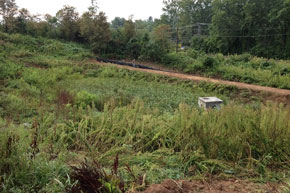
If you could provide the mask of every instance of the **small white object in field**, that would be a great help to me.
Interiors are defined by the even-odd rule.
[[[220,99],[216,97],[200,97],[198,101],[199,106],[200,108],[204,108],[205,110],[208,109],[215,109],[220,110],[221,108],[222,103],[223,105],[223,101]]]

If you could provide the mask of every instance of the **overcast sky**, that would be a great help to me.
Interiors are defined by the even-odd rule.
[[[146,19],[150,16],[153,16],[153,18],[159,18],[162,13],[162,9],[163,5],[162,0],[97,0],[99,8],[99,10],[104,11],[108,17],[109,21],[113,19],[117,16],[126,18],[127,19],[130,15],[134,15],[134,19]],[[55,15],[57,11],[61,9],[65,5],[70,5],[76,7],[79,12],[81,13],[87,10],[88,7],[90,6],[91,0],[16,0],[17,5],[21,8],[26,8],[33,14],[44,14],[48,13],[52,15]]]

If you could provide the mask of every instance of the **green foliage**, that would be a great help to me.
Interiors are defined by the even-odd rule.
[[[64,6],[62,9],[57,12],[56,17],[59,23],[59,27],[60,37],[68,41],[73,41],[77,40],[80,31],[78,23],[79,17],[75,7],[68,6]]]
[[[101,12],[97,14],[94,12],[89,11],[89,12],[84,13],[80,21],[80,32],[85,41],[90,44],[91,48],[95,53],[102,54],[106,50],[107,46],[108,43],[111,37],[110,29],[109,28],[109,24],[105,15],[105,13]]]
[[[152,60],[160,62],[163,56],[173,49],[171,45],[172,41],[177,41],[184,46],[209,53],[240,54],[247,52],[253,55],[270,58],[279,58],[288,59],[290,51],[289,19],[290,5],[289,0],[259,0],[258,2],[245,0],[200,0],[196,1],[188,0],[165,0],[163,10],[164,12],[159,19],[154,19],[150,17],[146,20],[139,20],[133,21],[131,17],[127,20],[123,18],[117,17],[109,24],[104,12],[98,12],[98,7],[94,4],[80,17],[75,7],[65,6],[61,9],[53,16],[46,14],[44,20],[30,13],[27,9],[18,9],[15,0],[4,0],[0,7],[0,12],[3,18],[3,22],[0,26],[1,30],[7,33],[18,33],[60,39],[88,44],[95,53],[105,57],[122,59],[125,58]],[[146,33],[150,33],[148,44],[142,44],[141,37]],[[146,52],[144,49],[148,49],[155,50]],[[156,35],[163,38],[156,39]],[[155,33],[159,31],[164,33]]]
[[[2,40],[2,44],[0,46],[4,59],[11,57],[15,57],[20,59],[18,60],[27,60],[33,58],[39,58],[43,55],[53,57],[61,56],[65,59],[76,60],[82,60],[89,57],[92,57],[92,53],[88,50],[79,44],[73,43],[63,43],[59,41],[50,39],[42,38],[35,38],[30,36],[17,34],[10,35],[4,33],[0,33],[0,40]]]
[[[71,167],[77,167],[85,160],[96,160],[103,166],[106,172],[113,164],[115,156],[119,155],[119,172],[117,177],[109,175],[109,180],[102,182],[108,190],[117,191],[121,180],[125,183],[125,190],[143,190],[147,184],[158,183],[168,178],[179,180],[199,176],[257,177],[268,181],[274,179],[283,181],[289,177],[289,166],[285,164],[289,159],[290,112],[289,106],[269,103],[264,105],[257,101],[247,104],[241,102],[244,98],[248,99],[250,95],[233,87],[204,83],[200,83],[138,72],[107,66],[84,62],[81,56],[76,56],[74,60],[69,60],[75,53],[90,54],[89,51],[75,44],[58,42],[41,38],[33,38],[26,36],[1,34],[1,39],[6,47],[2,53],[3,69],[9,69],[1,71],[4,84],[0,84],[0,192],[65,192],[83,183],[72,178],[73,171]],[[247,55],[225,57],[221,54],[210,56],[192,50],[175,54],[168,54],[172,66],[182,63],[188,69],[188,62],[193,65],[200,64],[200,72],[213,72],[223,68],[237,72],[241,69],[257,72],[272,71],[278,74],[287,73],[287,62],[261,59]],[[201,96],[217,96],[225,101],[225,105],[221,111],[211,110],[207,111],[197,108],[197,99]],[[92,164],[90,171],[98,168]],[[38,45],[46,47],[42,49],[37,49]]]
[[[41,132],[37,131],[30,131],[30,129],[36,129],[29,126],[18,126],[10,125],[4,122],[1,122],[1,128],[0,137],[1,141],[0,146],[0,170],[1,174],[0,181],[0,188],[1,192],[54,192],[65,191],[65,188],[70,185],[68,174],[69,174],[69,167],[62,161],[61,154],[60,159],[56,160],[49,159],[46,155],[37,153],[46,143],[39,138]]]
[[[289,18],[287,18],[281,13],[281,9],[284,14],[287,9],[289,15],[289,3],[285,0],[275,0],[271,1],[263,0],[259,1],[233,0],[227,0],[223,1],[219,0],[213,2],[213,12],[212,27],[211,31],[212,39],[219,51],[226,54],[231,53],[236,53],[240,54],[244,52],[248,52],[252,54],[269,58],[289,58],[289,53],[287,49],[289,46]]]
[[[288,61],[278,60],[271,60],[263,58],[258,58],[246,53],[241,55],[234,55],[224,56],[221,54],[211,55],[207,55],[193,50],[189,50],[184,52],[167,54],[162,61],[163,65],[180,70],[187,73],[197,74],[201,74],[207,76],[222,78],[226,80],[255,84],[286,89],[290,89],[290,80],[289,76],[290,66]]]
[[[216,64],[217,66],[217,63],[215,59],[215,58],[208,56],[204,58],[203,62],[203,66],[206,68],[211,68],[215,67]]]
[[[11,62],[6,63],[5,60],[1,60],[3,61],[0,61],[0,80],[2,80],[12,78],[16,78],[19,74],[22,68],[22,67]]]
[[[104,105],[99,102],[101,102],[97,96],[93,94],[89,93],[85,91],[82,91],[77,93],[75,99],[75,103],[76,105],[85,109],[86,108],[89,106],[93,106],[97,108],[98,110],[102,110],[103,106]]]
[[[15,27],[15,22],[16,18],[15,17],[17,14],[17,10],[18,8],[16,4],[15,0],[2,0],[0,6],[0,14],[2,19],[1,24],[3,24],[3,30],[6,32],[14,32],[16,25]]]
[[[19,96],[12,94],[8,94],[0,93],[0,111],[1,109],[0,115],[3,117],[7,117],[16,121],[19,121],[28,117],[30,117],[33,115],[35,115],[34,109],[32,109],[28,106],[27,105],[25,99]],[[14,117],[14,115],[19,115],[16,117]]]

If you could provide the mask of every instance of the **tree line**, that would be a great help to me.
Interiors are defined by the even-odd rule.
[[[281,58],[290,58],[290,0],[177,0],[164,0],[163,14],[157,20],[150,17],[146,20],[137,20],[133,21],[133,17],[129,17],[128,19],[117,17],[112,21],[108,23],[105,13],[98,11],[97,1],[93,0],[91,5],[86,12],[80,15],[75,7],[65,6],[54,15],[47,14],[43,17],[30,14],[28,9],[19,9],[14,0],[0,0],[1,31],[8,33],[19,33],[28,35],[62,39],[68,41],[73,41],[83,43],[89,45],[96,54],[112,58],[130,58],[160,61],[165,54],[176,49],[176,52],[182,47],[195,49],[204,52],[209,53],[238,54],[246,52],[259,56]]]
[[[117,17],[111,22],[109,23],[104,12],[99,12],[97,4],[95,0],[93,0],[91,5],[86,12],[80,15],[74,6],[65,6],[57,12],[54,16],[47,14],[42,17],[39,15],[33,15],[29,13],[29,10],[23,8],[19,9],[14,0],[0,0],[0,7],[1,23],[0,27],[1,31],[8,33],[18,33],[36,36],[61,39],[67,41],[73,41],[89,45],[95,53],[106,57],[117,58],[122,58],[126,57],[135,59],[140,58],[149,60],[160,60],[161,56],[170,51],[169,29],[170,27],[154,20],[151,16],[146,20],[139,20],[133,21],[132,17],[128,18],[128,19]]]
[[[175,35],[175,39],[178,39],[185,45],[208,52],[220,52],[224,54],[238,54],[246,52],[260,56],[282,58],[290,58],[290,0],[166,0],[164,8],[165,13],[161,17],[173,28],[180,28],[179,32]]]

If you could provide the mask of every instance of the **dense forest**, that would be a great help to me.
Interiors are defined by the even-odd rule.
[[[28,9],[19,8],[14,0],[0,0],[0,15],[2,16],[0,29],[4,32],[9,33],[17,33],[54,38],[83,43],[89,45],[94,52],[105,57],[114,58],[130,58],[157,61],[161,61],[164,55],[174,49],[178,51],[182,48],[190,48],[207,53],[238,54],[246,52],[255,55],[270,58],[288,59],[290,56],[290,0],[234,0],[164,0],[163,14],[158,18],[154,18],[150,17],[146,20],[133,20],[133,16],[128,19],[117,17],[109,23],[104,12],[100,12],[96,1],[93,0],[91,5],[85,13],[80,14],[75,7],[65,6],[54,15],[47,14],[44,16],[30,14]]]

